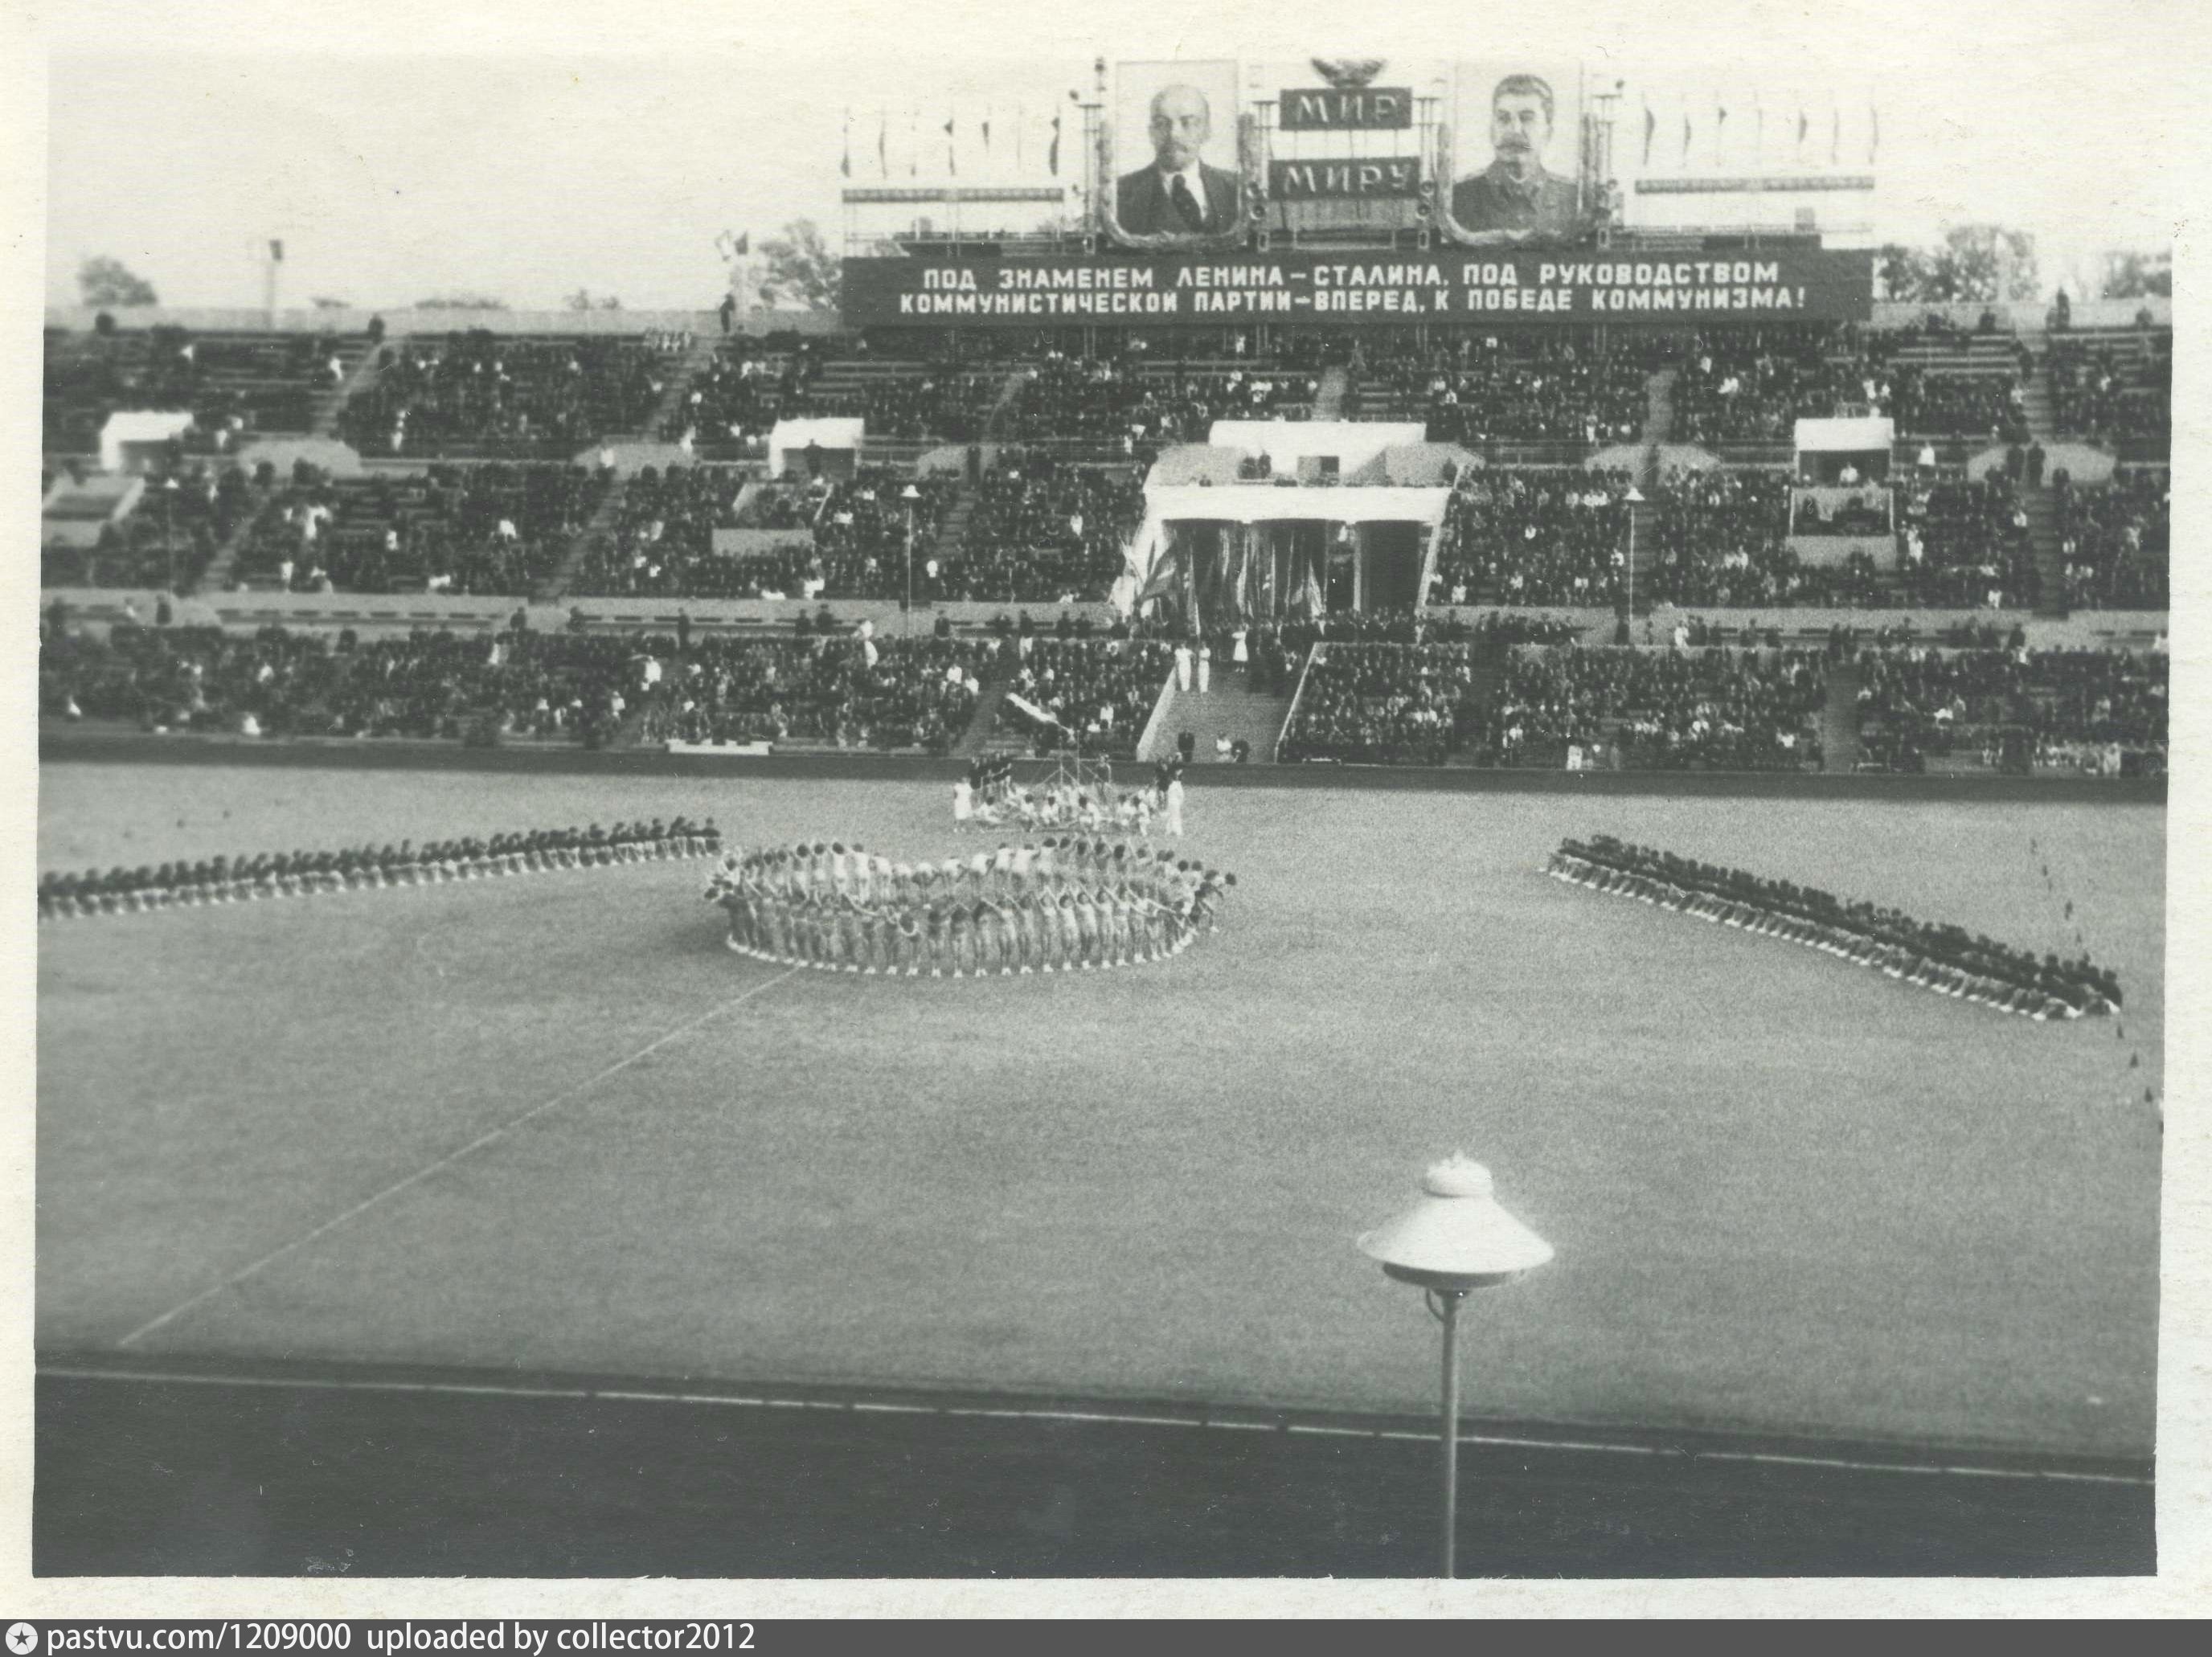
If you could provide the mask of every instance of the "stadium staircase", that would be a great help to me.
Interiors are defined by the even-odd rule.
[[[685,353],[668,364],[668,378],[655,407],[644,423],[641,439],[647,441],[657,440],[668,431],[683,406],[696,379],[710,367],[721,341],[703,336],[694,336]]]
[[[1315,422],[1336,421],[1344,418],[1344,410],[1352,389],[1349,369],[1341,365],[1331,365],[1325,369],[1319,381],[1311,411],[1311,417]]]
[[[992,738],[1000,707],[1010,686],[1018,659],[1008,653],[1003,665],[987,674],[968,728],[951,750],[951,757],[969,761],[989,751],[1029,751],[1025,742],[1011,750],[1006,743],[993,744]]]
[[[2022,490],[2037,580],[2037,615],[2063,619],[2069,613],[2055,504],[2046,470],[2045,486]],[[2046,335],[2022,333],[2019,340],[2033,352],[2035,367],[2023,385],[2023,412],[2033,437],[2055,456],[2060,445],[2048,374]]]
[[[272,510],[280,489],[262,489],[259,485],[248,482],[256,500],[218,546],[200,579],[200,590],[204,592],[222,592],[228,590],[237,557],[259,524]]]
[[[1856,698],[1863,683],[1856,662],[1844,661],[1830,664],[1827,673],[1827,698],[1820,732],[1824,752],[1824,770],[1832,773],[1849,773],[1856,770],[1861,756],[1860,732]]]
[[[1674,416],[1672,392],[1679,371],[1668,367],[1655,371],[1646,381],[1647,414],[1642,434],[1644,442],[1651,446],[1665,444],[1672,439]]]
[[[365,341],[348,343],[344,349],[359,349],[360,355],[351,361],[349,371],[339,385],[317,393],[311,405],[308,435],[321,438],[336,438],[338,416],[353,397],[373,384],[379,376],[384,355],[382,345],[368,345]]]
[[[532,592],[532,602],[551,604],[565,597],[590,549],[607,538],[627,489],[627,483],[618,478],[611,482],[592,514],[570,540],[551,571]]]
[[[982,422],[982,440],[988,443],[1003,442],[1005,424],[1018,399],[1022,389],[1036,371],[1027,365],[1008,372]]]
[[[1252,764],[1273,762],[1293,696],[1266,694],[1249,687],[1247,670],[1218,662],[1212,671],[1208,692],[1182,691],[1171,675],[1138,757],[1146,763],[1174,754],[1181,732],[1188,731],[1195,737],[1194,762],[1201,765],[1215,763],[1218,739],[1248,743]]]

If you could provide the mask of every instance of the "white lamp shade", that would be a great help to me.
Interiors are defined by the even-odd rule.
[[[1553,1259],[1553,1247],[1496,1202],[1490,1172],[1483,1166],[1462,1156],[1433,1165],[1424,1176],[1422,1197],[1399,1216],[1358,1238],[1358,1247],[1393,1277],[1433,1289],[1470,1289],[1505,1282]]]

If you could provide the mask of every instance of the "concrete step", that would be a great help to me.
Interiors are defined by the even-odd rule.
[[[1292,699],[1250,689],[1246,671],[1228,664],[1215,664],[1206,692],[1184,691],[1171,682],[1149,740],[1139,750],[1139,759],[1148,762],[1176,752],[1180,733],[1188,731],[1195,737],[1194,764],[1217,763],[1217,743],[1221,738],[1248,743],[1252,763],[1273,763]]]
[[[1831,665],[1827,678],[1827,702],[1823,715],[1821,732],[1826,771],[1849,774],[1855,769],[1861,754],[1856,698],[1863,682],[1856,664],[1847,662]]]

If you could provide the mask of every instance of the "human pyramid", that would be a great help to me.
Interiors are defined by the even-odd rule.
[[[1547,875],[1589,889],[1640,901],[1715,923],[1795,942],[1923,988],[2042,1022],[2118,1011],[2122,995],[2115,975],[2085,959],[2069,962],[2006,946],[1954,926],[1921,922],[1900,912],[1679,857],[1599,835],[1588,842],[1566,840],[1548,862]]]
[[[1218,927],[1222,904],[1237,877],[1171,854],[1089,838],[1046,838],[1038,845],[1000,846],[994,852],[908,865],[838,842],[732,853],[724,857],[705,895],[729,913],[729,949],[781,964],[877,975],[977,977],[1110,968],[1165,959]]]
[[[526,831],[416,844],[410,841],[319,853],[298,852],[211,859],[41,877],[38,896],[40,919],[61,919],[405,886],[634,862],[714,855],[721,850],[720,833],[711,819],[696,824],[680,816],[671,821]]]

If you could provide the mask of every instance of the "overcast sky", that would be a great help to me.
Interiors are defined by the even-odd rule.
[[[857,183],[875,180],[878,124],[888,112],[897,183],[913,115],[934,169],[948,113],[960,121],[963,178],[980,172],[979,119],[992,114],[996,171],[1012,175],[1014,118],[1024,114],[1024,174],[1038,176],[1049,113],[1091,83],[1091,59],[1233,55],[1246,63],[1351,53],[1437,61],[1462,55],[1566,56],[1672,99],[1723,88],[1771,87],[1769,119],[1794,127],[1796,96],[1881,108],[1879,232],[1902,240],[1929,239],[1948,221],[1996,218],[2036,232],[2048,272],[2112,245],[2165,246],[2185,204],[2178,143],[2191,92],[2207,83],[2203,27],[2163,5],[1823,6],[1816,20],[1716,0],[1658,28],[1558,4],[1508,39],[1472,23],[1467,8],[1409,7],[1370,42],[1299,0],[1207,6],[1203,33],[1162,8],[1085,9],[1071,16],[930,0],[764,21],[704,3],[665,19],[390,4],[307,26],[216,0],[183,9],[142,2],[137,9],[63,5],[49,34],[46,289],[51,302],[73,301],[77,264],[92,253],[121,257],[176,305],[258,303],[260,245],[283,238],[287,303],[321,294],[386,307],[457,288],[492,294],[519,307],[551,307],[580,286],[635,307],[712,305],[725,277],[713,240],[724,228],[763,234],[802,215],[835,232],[848,109]]]

